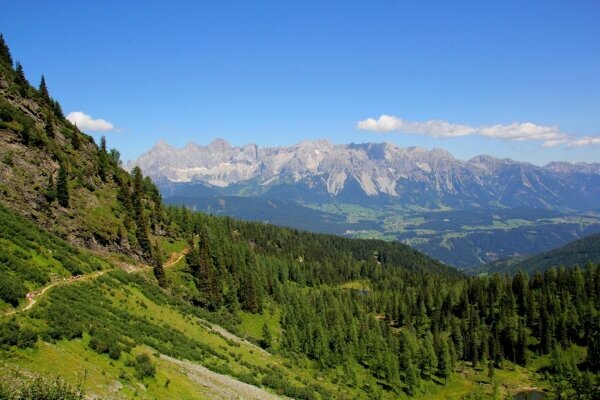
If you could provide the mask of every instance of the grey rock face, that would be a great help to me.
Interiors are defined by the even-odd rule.
[[[498,159],[484,154],[467,161],[458,160],[442,148],[429,150],[417,147],[402,148],[389,143],[375,143],[335,145],[325,140],[302,142],[291,146],[262,148],[252,144],[236,147],[221,139],[216,139],[206,147],[190,143],[179,150],[161,141],[128,166],[137,165],[161,186],[169,185],[201,184],[237,194],[234,189],[241,185],[256,189],[249,192],[265,196],[276,186],[279,199],[286,196],[286,191],[281,188],[300,187],[304,190],[318,193],[317,200],[327,201],[333,199],[358,203],[385,202],[393,204],[421,206],[426,209],[484,207],[513,207],[528,206],[561,209],[581,210],[600,208],[600,164],[554,162],[542,167],[509,159]],[[294,189],[294,194],[297,200],[298,191]]]

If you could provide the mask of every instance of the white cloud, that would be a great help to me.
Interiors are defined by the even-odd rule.
[[[404,133],[414,133],[437,137],[451,137],[464,136],[473,134],[473,128],[466,125],[454,124],[439,120],[432,120],[425,122],[412,122],[400,119],[394,116],[386,115],[381,115],[377,120],[370,118],[357,123],[358,129],[374,131],[382,133],[393,131]]]
[[[600,145],[600,136],[587,136],[580,138],[576,139],[572,139],[567,145],[569,147],[579,147],[593,145]]]
[[[111,123],[103,119],[94,119],[90,116],[80,111],[76,111],[68,114],[66,118],[80,129],[84,131],[110,131],[114,129],[114,125]]]
[[[544,147],[551,147],[567,143],[570,147],[573,140],[568,134],[561,132],[558,127],[538,125],[529,122],[521,123],[516,122],[508,125],[492,125],[472,126],[452,123],[440,120],[433,120],[422,122],[407,121],[391,115],[381,115],[378,119],[368,118],[357,123],[357,129],[368,130],[383,133],[392,131],[407,134],[418,134],[435,137],[448,137],[479,136],[514,141],[542,141]],[[593,143],[595,138],[590,138]]]

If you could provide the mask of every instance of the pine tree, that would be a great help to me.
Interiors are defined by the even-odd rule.
[[[50,102],[52,110],[54,114],[59,120],[63,120],[65,119],[64,114],[62,108],[60,104],[57,100],[51,98]]]
[[[419,365],[421,372],[423,378],[427,380],[431,379],[434,373],[438,366],[438,361],[433,345],[433,340],[432,335],[429,331],[422,340],[421,345],[418,356],[419,360]]]
[[[80,135],[77,128],[75,127],[71,141],[72,145],[75,150],[79,150],[81,147],[81,140]]]
[[[42,99],[46,104],[50,104],[51,100],[46,84],[44,75],[42,75],[39,87],[39,91]]]
[[[25,88],[28,84],[27,80],[25,76],[23,68],[21,63],[17,61],[15,71],[16,71],[15,82],[16,83],[22,87]]]
[[[136,238],[140,247],[144,253],[147,258],[150,258],[152,250],[149,236],[149,232],[147,220],[144,213],[140,211],[140,213],[136,215]]]
[[[136,237],[141,248],[148,258],[150,256],[152,251],[149,236],[148,224],[143,207],[143,180],[140,168],[136,166],[132,171],[133,179],[133,197],[132,195],[133,211],[135,216],[136,226]]]
[[[452,361],[448,343],[445,339],[441,339],[439,347],[437,354],[438,362],[438,366],[439,376],[446,381],[452,372]]]
[[[49,175],[48,183],[46,189],[44,193],[46,199],[48,203],[51,203],[56,199],[57,195],[57,191],[54,182],[53,174],[51,172]]]
[[[239,290],[240,302],[243,310],[253,313],[255,313],[259,310],[259,306],[256,288],[254,279],[252,274],[250,271],[246,270],[243,276],[243,280]]]
[[[236,316],[240,309],[240,305],[238,299],[238,295],[236,287],[230,284],[224,300],[226,306],[230,313]]]
[[[164,259],[162,250],[157,242],[154,247],[153,269],[154,275],[160,287],[167,287],[167,281],[163,265]]]
[[[108,156],[106,148],[106,138],[102,135],[101,140],[100,151],[98,155],[98,163],[97,161],[98,169],[98,174],[102,180],[102,181],[106,182],[107,178],[107,172],[109,168],[109,163]],[[133,174],[139,173],[139,189],[140,197],[143,193],[143,178],[141,172],[139,169],[135,171],[131,171],[135,173]],[[134,175],[134,181],[138,177]]]
[[[593,371],[600,372],[600,317],[597,317],[595,322],[597,323],[595,327],[596,331],[592,333],[589,341],[587,361]]]
[[[13,62],[8,45],[6,43],[4,38],[2,34],[0,34],[0,62],[2,62],[8,65],[12,68],[13,66]]]
[[[262,334],[261,347],[265,349],[267,349],[271,347],[272,343],[272,334],[266,322],[263,325],[262,330]]]
[[[46,134],[46,136],[50,138],[54,138],[55,136],[54,129],[52,121],[53,120],[49,117],[47,117],[45,126],[44,130]]]
[[[58,201],[61,206],[65,207],[69,207],[69,198],[70,198],[68,186],[68,174],[65,168],[61,165],[58,172],[58,176],[56,192],[56,196]]]
[[[210,243],[208,237],[208,232],[204,231],[200,236],[198,244],[197,258],[196,285],[199,290],[205,305],[212,310],[216,310],[222,303],[222,292],[219,278],[210,253]]]

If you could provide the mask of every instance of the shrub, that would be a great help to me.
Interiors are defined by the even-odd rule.
[[[19,303],[20,299],[24,298],[27,291],[23,284],[15,279],[9,275],[2,274],[4,275],[0,281],[0,299],[11,305],[15,308]]]
[[[37,342],[38,338],[37,332],[30,328],[26,327],[21,329],[17,338],[17,344],[16,342],[17,347],[21,348],[25,348],[34,347]]]
[[[20,348],[34,347],[37,341],[38,336],[36,332],[30,328],[20,326],[13,318],[4,324],[0,324],[0,348],[7,348],[11,346],[16,346]]]
[[[91,331],[92,337],[89,343],[89,347],[95,351],[100,354],[108,354],[111,359],[118,360],[121,354],[121,347],[118,341],[118,337],[112,331],[105,328],[98,328]]]
[[[134,366],[136,373],[137,378],[141,380],[146,377],[154,377],[156,370],[155,366],[152,363],[149,356],[145,353],[137,356],[136,357]]]
[[[58,377],[52,379],[38,375],[26,376],[15,372],[6,374],[0,377],[0,399],[5,400],[83,400],[85,397],[82,381],[76,387],[70,384]]]
[[[7,322],[0,325],[0,348],[7,348],[16,345],[19,332],[19,326],[13,318]]]

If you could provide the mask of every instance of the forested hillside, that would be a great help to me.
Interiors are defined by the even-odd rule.
[[[544,271],[552,267],[579,265],[582,266],[590,262],[595,263],[600,262],[600,234],[594,234],[572,242],[566,245],[550,251],[535,255],[530,257],[501,260],[482,267],[482,271],[505,273],[505,272],[514,273],[521,270],[531,273],[538,271]]]
[[[239,398],[262,399],[283,396],[300,399],[480,398],[509,396],[523,389],[546,389],[560,398],[597,399],[600,352],[600,266],[591,263],[584,268],[551,269],[543,274],[469,278],[403,244],[372,240],[354,240],[196,213],[184,207],[164,206],[154,184],[135,168],[130,175],[120,167],[118,150],[107,150],[104,139],[99,145],[64,119],[58,103],[50,97],[44,81],[37,90],[29,85],[19,63],[14,66],[6,45],[0,39],[0,251],[0,399],[49,398],[42,395],[61,386],[66,398],[83,398],[85,394],[102,398]],[[39,387],[38,395],[30,395],[30,387]],[[62,377],[36,379],[37,374]]]

